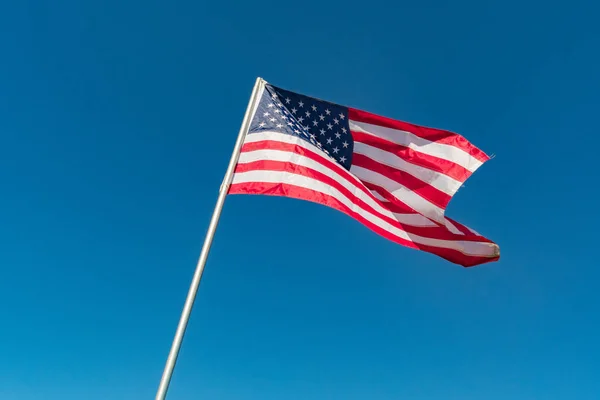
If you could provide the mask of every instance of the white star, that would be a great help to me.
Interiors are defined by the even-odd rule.
[[[296,129],[294,129],[294,131],[296,134],[300,134],[300,131]]]
[[[341,135],[339,132],[336,132],[335,135],[337,139],[340,139]]]
[[[303,129],[307,131],[309,131],[310,130],[309,126],[303,126]]]
[[[332,130],[333,126],[330,122],[329,124],[327,124],[328,129],[331,130]]]
[[[342,131],[345,133],[347,133],[347,131],[345,127],[342,127]]]
[[[298,105],[299,105],[300,109],[301,108],[305,105],[304,104],[301,100]]]
[[[305,114],[307,117],[311,117],[309,116],[311,115],[309,111],[306,111]]]
[[[271,118],[270,121],[272,122],[276,122],[276,119],[275,118]]]
[[[322,121],[326,118],[322,115],[323,114],[319,115],[320,120]]]
[[[270,103],[266,106],[269,108],[271,108],[275,106],[271,103]]]
[[[345,115],[342,113],[340,113],[339,116],[341,120],[344,120],[345,119]]]
[[[277,94],[272,94],[272,96],[271,96],[273,100],[277,99],[278,98]]]
[[[327,144],[332,144],[333,140],[330,138],[327,139]]]
[[[340,156],[340,162],[344,163],[346,161],[346,157],[342,156],[341,158]]]
[[[286,123],[288,124],[286,125],[293,126],[294,124],[294,123],[290,121]]]
[[[337,154],[339,152],[339,148],[337,147],[336,146],[333,150],[334,154]]]
[[[288,117],[285,115],[281,115],[281,119],[282,118],[285,120],[287,120]]]
[[[346,141],[342,143],[344,148],[347,148],[349,145],[350,144]]]
[[[278,114],[282,112],[278,109],[276,109],[275,112],[276,113]]]
[[[314,126],[317,126],[318,125],[318,121],[314,120],[312,121]]]
[[[310,134],[310,138],[313,140],[316,140],[316,136],[314,134]]]
[[[304,118],[303,117],[299,117],[298,120],[301,124],[304,120]]]
[[[335,124],[339,124],[339,120],[336,118],[334,118],[334,122]]]
[[[289,97],[285,99],[286,104],[290,104],[291,100]]]
[[[296,108],[292,108],[291,110],[293,114],[294,112],[294,115],[297,111],[297,109]]]
[[[317,107],[315,105],[311,105],[313,106],[311,107],[313,111],[317,111]]]
[[[265,117],[269,116],[271,114],[268,112],[266,112],[262,115]]]
[[[320,134],[323,135],[326,133],[325,129],[320,129]]]
[[[261,128],[267,125],[265,124],[267,123],[262,122],[259,124],[259,128],[260,126]]]
[[[323,145],[319,142],[317,142],[317,145],[320,149],[322,146]]]
[[[281,128],[284,126],[281,124],[277,124],[276,126],[277,128]]]
[[[331,113],[332,112],[328,109],[325,110],[325,111],[327,115],[330,115]]]

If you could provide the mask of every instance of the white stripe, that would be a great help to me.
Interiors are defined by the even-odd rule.
[[[394,213],[395,219],[399,221],[399,222],[403,224],[408,225],[419,227],[439,227],[437,224],[425,217],[419,214],[414,213],[410,214],[406,214]]]
[[[375,225],[402,239],[416,243],[441,248],[454,249],[466,255],[489,257],[495,257],[497,253],[495,245],[490,243],[482,242],[456,241],[443,240],[423,237],[416,235],[410,234],[392,225],[358,206],[340,192],[334,187],[312,178],[287,172],[277,171],[254,170],[246,172],[238,173],[234,174],[233,184],[240,184],[256,182],[271,183],[284,183],[315,191],[335,198],[348,208]]]
[[[387,140],[391,142],[405,146],[422,153],[444,159],[455,163],[463,167],[472,172],[478,169],[483,163],[465,151],[457,147],[445,144],[430,141],[415,135],[413,133],[361,122],[349,120],[349,123],[351,131],[361,132]]]
[[[393,213],[396,219],[403,224],[420,227],[438,227],[439,225],[427,218],[419,214],[415,213]],[[393,204],[376,191],[372,190],[370,191],[377,200],[381,201],[385,208],[389,209],[388,203],[390,205]]]
[[[466,227],[471,233],[477,236],[483,236],[480,234],[476,231],[475,230],[468,227]]]
[[[297,144],[302,143],[303,147],[305,147],[315,151],[322,152],[317,147],[313,145],[309,142],[298,137],[287,134],[283,134],[276,131],[261,131],[263,132],[248,134],[245,138],[244,143],[252,143],[264,141],[276,141],[284,143],[293,144]]]
[[[354,146],[354,153],[366,156],[375,161],[380,163],[405,172],[441,191],[449,196],[453,196],[463,183],[437,171],[413,164],[394,154],[363,143],[355,141]]]
[[[462,235],[464,235],[456,226],[447,219],[445,217],[445,225],[447,229],[451,232],[455,234]]]
[[[353,165],[350,171],[361,180],[382,187],[400,201],[426,217],[438,222],[444,225],[445,220],[444,215],[444,210],[420,196],[420,195],[397,182],[390,179],[374,171]]]
[[[378,191],[371,190],[370,192],[372,193],[375,198],[383,202],[387,202],[387,199],[377,192]]]

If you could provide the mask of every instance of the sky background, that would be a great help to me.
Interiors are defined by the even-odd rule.
[[[598,118],[600,107],[600,33],[597,2],[496,1],[300,2],[95,1],[3,1],[0,10],[0,394],[2,400],[153,400],[223,176],[256,76],[294,91],[419,124],[457,131],[495,158],[480,169],[450,203],[448,214],[500,244],[502,261],[466,270],[430,255],[392,244],[343,214],[323,206],[283,198],[236,196],[227,199],[167,399],[279,400],[329,399],[500,400],[600,399],[600,307],[598,247]]]

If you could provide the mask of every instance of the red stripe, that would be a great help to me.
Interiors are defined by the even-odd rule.
[[[392,234],[367,220],[357,213],[349,209],[335,198],[315,191],[292,185],[283,183],[245,183],[231,185],[229,193],[234,194],[256,194],[289,197],[313,202],[325,205],[343,212],[348,215],[357,220],[378,234],[396,243],[412,248],[417,249],[435,254],[451,262],[467,267],[474,266],[494,261],[500,257],[490,258],[464,255],[458,251],[422,245],[418,245],[414,243],[400,238]]]
[[[453,146],[463,150],[483,163],[490,158],[482,151],[469,142],[467,139],[460,135],[449,131],[433,128],[421,126],[381,116],[360,110],[349,108],[349,118],[356,121],[409,132],[415,135],[433,142],[441,143]]]
[[[453,162],[433,156],[416,151],[408,147],[397,144],[378,137],[360,132],[351,131],[354,141],[362,143],[393,154],[413,164],[444,174],[461,182],[465,182],[472,174],[469,170]]]
[[[409,225],[404,225],[395,219],[385,215],[378,211],[358,197],[338,181],[314,169],[286,162],[267,160],[262,160],[237,165],[235,172],[240,173],[251,171],[282,171],[312,178],[336,189],[352,202],[367,212],[406,232],[425,237],[454,241],[481,241],[481,239],[472,235],[457,235],[451,232],[444,227],[417,227]],[[373,195],[359,184],[353,184],[353,186],[359,189],[384,208],[386,208]],[[327,167],[332,162],[321,158],[321,164]],[[352,179],[348,179],[350,174],[346,171],[342,169],[343,175],[352,183]]]
[[[443,209],[445,209],[451,198],[451,196],[424,182],[408,173],[380,163],[362,154],[354,154],[352,160],[352,165],[364,168],[380,174],[415,192],[425,199]]]

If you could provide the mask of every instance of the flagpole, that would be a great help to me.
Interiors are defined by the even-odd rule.
[[[251,96],[226,173],[220,188],[217,200],[193,277],[174,338],[166,363],[155,400],[164,400],[168,389],[182,342],[196,295],[221,213],[225,199],[232,181],[234,170],[238,160],[243,142],[263,90],[265,81],[259,77],[256,81]]]

